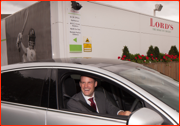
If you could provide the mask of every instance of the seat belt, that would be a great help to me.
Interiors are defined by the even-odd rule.
[[[111,84],[110,86],[112,93],[113,96],[115,100],[118,107],[120,108],[119,103],[119,102],[116,95],[115,94],[115,90]]]
[[[76,101],[80,103],[85,107],[92,112],[98,113],[97,112],[97,111],[86,103],[80,100],[77,100],[73,98],[66,94],[62,95],[66,97],[67,97]]]

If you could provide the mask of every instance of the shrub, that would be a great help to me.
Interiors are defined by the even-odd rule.
[[[171,47],[168,53],[169,55],[173,55],[174,53],[173,47],[175,46],[171,46]]]
[[[174,47],[175,56],[176,54],[179,58],[179,52],[176,47],[175,45]]]
[[[166,55],[162,53],[161,53],[160,52],[159,57],[160,60],[164,58],[162,57]]]
[[[147,56],[150,57],[154,57],[154,50],[152,45],[151,45],[148,50],[147,52]]]
[[[159,53],[159,48],[156,46],[155,45],[154,52],[154,57],[159,59],[160,51]]]
[[[171,47],[168,54],[171,55],[175,55],[179,56],[179,53],[176,47],[177,46],[171,46]]]
[[[129,60],[130,58],[133,62],[135,58],[135,57],[136,56],[130,53],[130,55]]]
[[[124,49],[122,50],[123,52],[122,57],[125,56],[127,56],[123,58],[128,59],[130,58],[130,54],[128,49],[127,46],[124,46]]]

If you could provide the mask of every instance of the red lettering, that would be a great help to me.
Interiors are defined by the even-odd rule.
[[[153,25],[153,18],[150,18],[150,25],[151,27],[155,27],[164,29],[168,29],[173,30],[173,26],[169,24],[165,24],[161,22],[155,22]]]
[[[171,25],[170,24],[170,29],[173,30],[173,26]]]
[[[155,25],[158,29],[159,26],[159,22],[156,22]]]
[[[154,19],[150,18],[150,26],[154,27],[153,24],[153,20]]]
[[[164,23],[160,23],[160,28],[163,28],[164,30]]]
[[[169,27],[169,25],[167,24],[165,24],[165,29],[168,29]]]

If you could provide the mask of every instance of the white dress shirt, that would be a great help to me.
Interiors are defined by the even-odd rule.
[[[86,96],[82,93],[83,97],[84,97],[86,102],[87,102],[87,104],[91,106],[91,102],[87,99],[92,98],[93,98],[93,100],[96,106],[96,110],[98,114],[99,112],[95,99],[94,94],[96,93],[93,93],[92,97]]]

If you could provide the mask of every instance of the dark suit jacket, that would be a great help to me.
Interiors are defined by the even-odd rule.
[[[98,107],[99,113],[104,114],[118,115],[117,114],[117,113],[119,110],[119,108],[118,108],[111,103],[111,102],[107,100],[102,92],[95,91],[95,98],[97,106]],[[77,100],[80,100],[86,103],[86,102],[82,94],[82,92],[80,92],[76,94],[67,102],[67,108],[73,111],[86,112],[91,112],[90,110],[83,106],[80,102],[76,101]],[[77,99],[75,100],[73,99]]]

